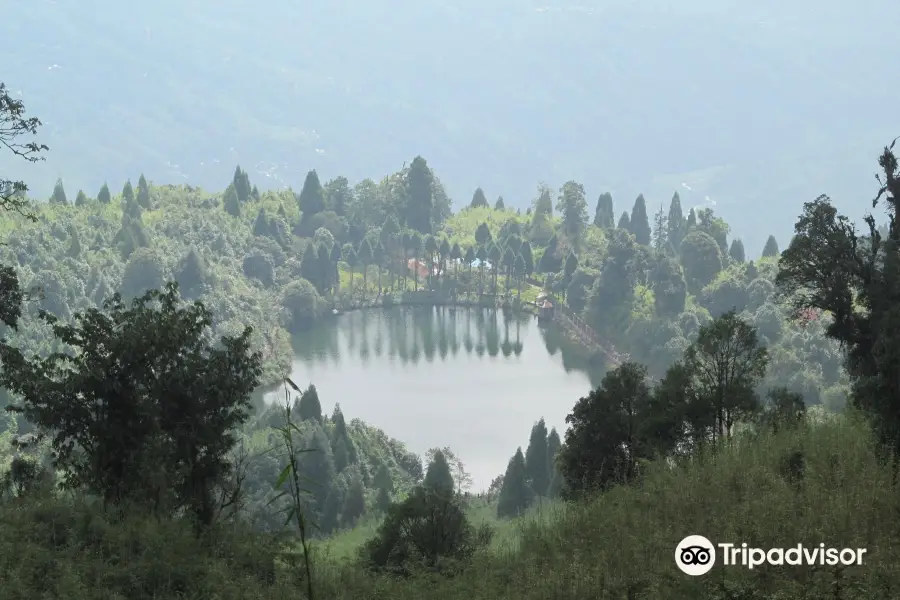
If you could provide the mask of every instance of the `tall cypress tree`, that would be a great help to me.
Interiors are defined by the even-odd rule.
[[[505,518],[518,516],[531,505],[534,495],[527,482],[525,462],[520,446],[509,462],[503,479],[503,483],[498,496],[497,514],[499,518]]]
[[[321,406],[315,386],[311,384],[301,395],[298,406],[298,415],[301,421],[310,420],[320,423],[322,422],[322,413]]]
[[[597,203],[593,224],[598,227],[605,229],[611,229],[615,227],[615,220],[613,202],[612,196],[608,191],[599,196]]]
[[[312,170],[307,173],[302,189],[298,197],[298,205],[299,209],[303,214],[303,219],[306,220],[318,213],[324,211],[326,207],[324,190],[321,184],[318,176],[316,170]]]
[[[685,221],[678,192],[676,190],[670,204],[667,222],[668,230],[668,240],[671,245],[676,251],[680,246],[681,241],[685,234]]]
[[[650,244],[652,231],[650,226],[644,197],[641,193],[635,201],[630,218],[630,231],[634,234],[637,243],[645,246]]]
[[[55,185],[50,201],[51,204],[66,205],[68,204],[68,202],[65,191],[63,185],[62,179],[58,179]]]
[[[734,239],[731,244],[729,251],[729,255],[732,260],[736,262],[743,263],[746,259],[744,245],[740,239]]]
[[[775,257],[780,254],[778,245],[773,235],[770,235],[767,240],[762,253],[763,258],[771,257]]]
[[[98,202],[101,204],[109,204],[111,201],[111,194],[109,190],[108,186],[105,181],[97,195]]]
[[[630,217],[628,211],[624,211],[621,216],[618,223],[617,228],[626,231],[631,232]]]
[[[411,163],[407,178],[407,190],[406,223],[408,227],[423,234],[431,233],[432,227],[431,220],[434,207],[434,194],[433,190],[434,176],[423,157],[417,156]]]
[[[525,466],[526,478],[533,492],[537,495],[542,496],[546,495],[549,485],[550,475],[550,468],[548,452],[548,433],[544,419],[542,418],[532,427],[529,443],[525,455]]]
[[[145,177],[142,173],[139,178],[137,195],[136,198],[137,203],[145,210],[151,210],[151,202],[149,186]]]
[[[427,468],[423,484],[425,488],[435,492],[439,492],[445,494],[453,494],[454,490],[454,481],[450,469],[443,452],[439,450],[437,450]]]
[[[489,205],[485,195],[482,189],[479,187],[474,191],[472,199],[470,203],[470,207],[473,208],[488,207]]]

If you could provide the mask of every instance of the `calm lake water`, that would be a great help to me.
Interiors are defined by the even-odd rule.
[[[558,331],[541,329],[533,317],[522,315],[504,315],[501,311],[444,307],[398,307],[351,312],[328,320],[294,340],[295,353],[291,377],[302,389],[311,383],[316,386],[324,413],[330,414],[338,402],[348,422],[356,417],[381,429],[423,457],[428,448],[449,446],[461,459],[473,478],[473,491],[486,489],[493,478],[502,473],[518,445],[526,448],[531,427],[541,417],[563,437],[565,418],[577,400],[589,392],[603,374],[590,369],[583,359],[560,347]],[[268,400],[283,401],[283,390],[265,394]]]

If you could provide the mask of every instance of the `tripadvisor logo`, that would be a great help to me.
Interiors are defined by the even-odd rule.
[[[838,548],[826,547],[824,543],[809,548],[801,544],[787,548],[775,548],[765,549],[750,547],[746,544],[723,543],[715,544],[705,537],[698,535],[689,535],[679,542],[675,551],[675,562],[680,570],[690,576],[699,576],[708,573],[716,563],[719,554],[722,566],[741,566],[750,569],[763,565],[823,565],[834,566],[838,564],[847,566],[862,565],[863,556],[868,550],[859,548]]]

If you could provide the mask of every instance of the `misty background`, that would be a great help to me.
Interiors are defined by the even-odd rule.
[[[3,154],[0,169],[28,182],[34,196],[45,199],[59,177],[71,196],[80,188],[93,197],[106,180],[114,192],[143,173],[156,183],[185,183],[223,190],[239,163],[261,189],[291,185],[298,191],[308,169],[317,169],[321,178],[380,179],[421,153],[441,179],[458,210],[480,185],[491,202],[502,194],[507,206],[528,207],[541,180],[556,188],[571,178],[584,184],[592,211],[599,193],[611,191],[618,215],[642,192],[652,213],[679,191],[684,207],[709,206],[732,224],[751,256],[758,256],[769,232],[785,247],[802,203],[826,192],[851,218],[861,218],[874,195],[878,153],[899,133],[896,31],[900,3],[882,0],[859,3],[811,0],[738,2],[732,0],[540,2],[501,0],[258,1],[164,0],[141,4],[95,0],[12,0],[5,3],[0,62],[4,81],[45,124],[39,139],[50,147],[46,162],[32,166]]]

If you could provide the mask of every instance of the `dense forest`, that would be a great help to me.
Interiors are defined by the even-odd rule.
[[[541,183],[527,211],[508,210],[502,197],[490,202],[481,188],[456,212],[439,179],[421,155],[392,175],[351,185],[344,177],[322,183],[311,170],[301,190],[260,191],[239,165],[222,193],[146,181],[70,196],[61,180],[48,200],[29,198],[24,182],[2,181],[2,206],[0,383],[9,407],[0,435],[4,474],[0,516],[0,581],[9,598],[65,595],[77,598],[149,597],[486,598],[775,598],[792,597],[887,598],[896,587],[897,492],[891,459],[900,449],[893,339],[897,288],[896,159],[887,148],[880,160],[887,224],[870,217],[862,234],[823,197],[804,204],[789,246],[782,252],[772,236],[754,259],[712,209],[683,211],[678,194],[653,213],[642,195],[620,212],[607,192],[590,205],[583,185],[569,180],[557,192]],[[286,376],[292,335],[341,310],[416,302],[467,303],[521,312],[542,293],[560,301],[603,337],[605,349],[590,358],[608,370],[593,392],[572,402],[567,431],[548,430],[538,414],[525,450],[518,449],[486,495],[462,494],[464,467],[449,448],[432,450],[424,460],[384,433],[335,411],[325,416],[314,384],[303,390]],[[800,542],[869,548],[869,560],[862,568],[720,569],[702,579],[682,577],[672,562],[672,549],[684,534],[703,531],[713,539],[739,538],[768,547]],[[0,87],[4,145],[25,160],[39,160],[46,147],[21,141],[40,126]],[[371,534],[346,558],[329,555],[328,537],[357,532],[365,520]],[[284,406],[260,404],[257,389],[283,384]],[[483,507],[492,515],[479,525],[472,517]]]

